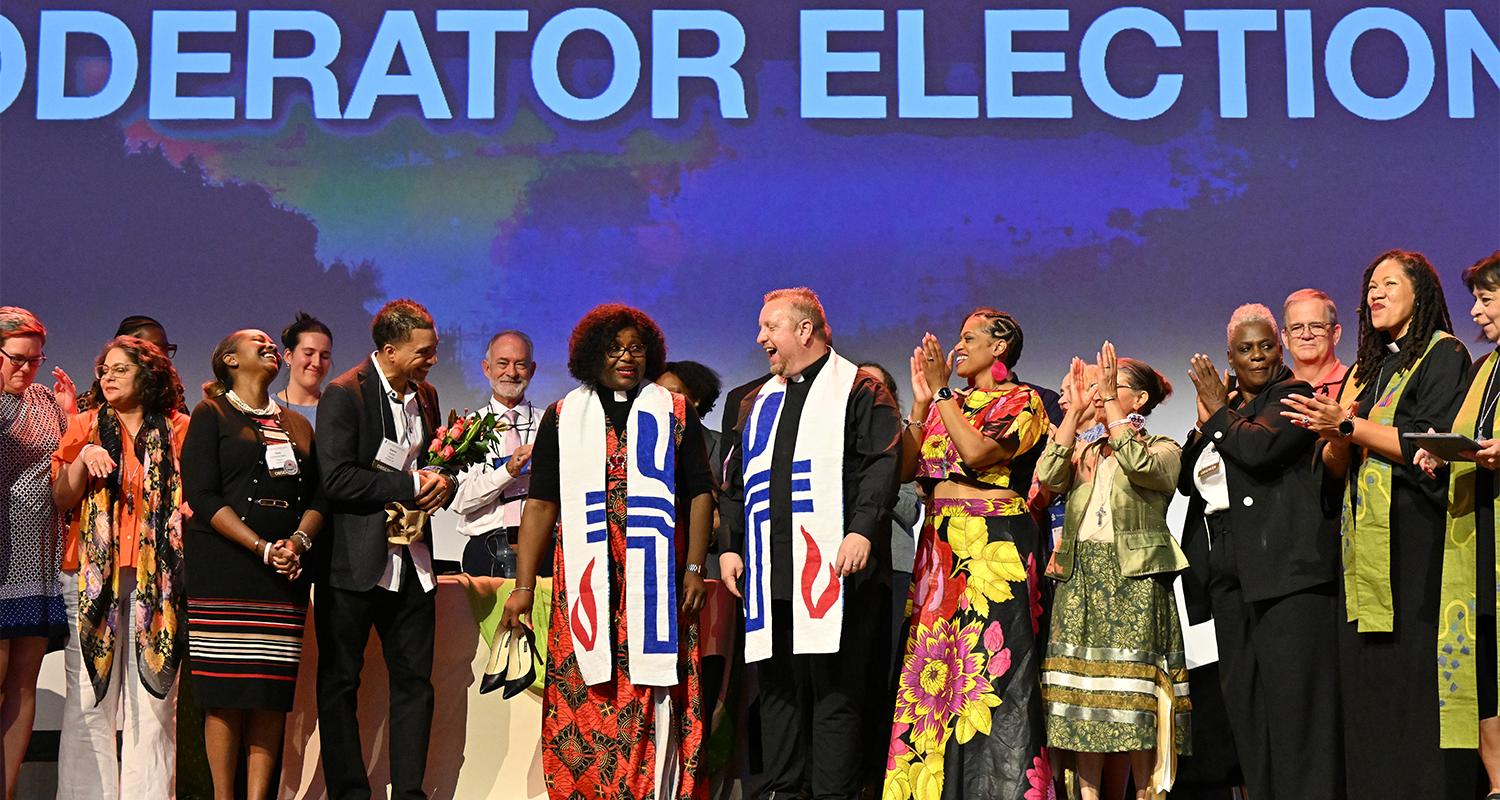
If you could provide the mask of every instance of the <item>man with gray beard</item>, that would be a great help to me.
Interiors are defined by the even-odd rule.
[[[457,531],[469,538],[461,560],[467,574],[497,577],[514,577],[514,546],[530,479],[529,465],[536,428],[541,412],[526,399],[526,391],[535,372],[534,349],[530,337],[518,330],[504,330],[491,337],[482,366],[492,388],[492,397],[484,411],[492,412],[508,426],[499,435],[499,443],[491,446],[488,462],[472,466],[459,476],[459,486],[451,507],[462,516]]]

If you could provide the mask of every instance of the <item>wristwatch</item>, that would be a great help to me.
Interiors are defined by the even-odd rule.
[[[945,401],[953,398],[954,395],[951,389],[945,386],[939,389],[935,392],[934,396],[937,401]]]
[[[1355,425],[1354,427],[1353,417],[1347,417],[1339,422],[1337,429],[1340,435],[1348,437],[1353,434]]]
[[[687,564],[684,569],[688,572],[701,574],[703,566],[699,564]]]

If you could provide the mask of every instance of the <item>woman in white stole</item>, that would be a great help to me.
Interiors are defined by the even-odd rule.
[[[532,454],[530,495],[519,528],[517,585],[507,601],[501,627],[510,628],[530,618],[539,562],[560,520],[562,542],[555,555],[552,606],[547,645],[543,730],[543,763],[550,798],[706,798],[708,786],[699,769],[704,733],[696,618],[707,597],[701,573],[711,527],[713,478],[708,467],[701,424],[690,402],[652,382],[664,369],[666,350],[661,330],[646,314],[624,305],[607,304],[590,311],[571,333],[568,368],[582,386],[548,408],[541,420]]]

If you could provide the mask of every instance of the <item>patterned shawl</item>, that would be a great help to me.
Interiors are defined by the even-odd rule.
[[[163,698],[172,686],[185,642],[182,562],[182,492],[170,422],[164,415],[147,413],[138,436],[137,453],[144,468],[138,539],[136,604],[126,612],[133,614],[137,625],[136,648],[142,685],[156,697]],[[98,703],[108,690],[117,631],[127,620],[116,613],[120,603],[116,529],[117,509],[136,500],[121,493],[122,441],[119,419],[108,405],[100,407],[90,442],[106,449],[119,466],[105,481],[91,481],[80,506],[79,628],[82,654]]]

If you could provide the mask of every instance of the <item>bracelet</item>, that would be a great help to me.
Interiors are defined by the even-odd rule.
[[[1117,402],[1117,396],[1105,396],[1101,395],[1101,399],[1105,402]]]
[[[1128,419],[1123,419],[1108,423],[1107,429],[1113,429],[1119,426],[1129,424],[1130,420]]]
[[[303,531],[297,530],[291,538],[300,542],[304,548],[304,552],[310,551],[312,547],[312,542],[310,537]]]
[[[534,587],[518,587],[520,586],[512,588],[512,593],[520,591],[524,591],[528,592],[535,593]]]
[[[926,423],[924,419],[920,421],[907,419],[905,424],[909,427],[915,427],[925,429]]]
[[[271,543],[267,540],[260,540],[260,542],[257,546],[257,549],[260,553],[264,564],[269,565],[270,563],[270,553]]]

